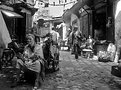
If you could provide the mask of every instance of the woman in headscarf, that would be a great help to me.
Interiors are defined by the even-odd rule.
[[[42,68],[41,65],[42,67],[44,56],[43,58],[42,46],[41,46],[37,44],[36,44],[35,40],[35,36],[32,34],[28,34],[27,37],[27,43],[29,43],[25,46],[23,55],[19,57],[20,58],[16,60],[14,57],[14,61],[16,61],[16,68],[20,69],[19,70],[18,74],[18,78],[17,78],[19,82],[19,78],[20,70],[23,70],[24,72],[29,71],[31,71],[35,73],[36,75],[34,86],[34,90],[35,88],[36,90],[39,85],[40,72],[42,72]]]

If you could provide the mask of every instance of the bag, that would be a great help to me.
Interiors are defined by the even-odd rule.
[[[118,77],[121,77],[121,67],[120,69],[118,65],[114,66],[112,66],[111,69],[111,74]]]
[[[98,56],[98,61],[102,62],[106,62],[110,61],[109,58],[108,53],[105,51],[99,51]]]

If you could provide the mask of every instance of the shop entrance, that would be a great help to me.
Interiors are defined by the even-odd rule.
[[[99,40],[106,40],[106,13],[104,12],[102,13],[96,13],[94,23],[95,21],[94,28],[94,39]]]

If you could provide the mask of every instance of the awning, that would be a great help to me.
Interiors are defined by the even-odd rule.
[[[79,10],[82,6],[83,8],[85,4],[86,5],[90,6],[93,2],[93,0],[78,0],[78,2],[69,9],[65,11],[65,13],[63,15],[63,21],[66,23],[70,23],[71,17],[72,12],[73,13],[77,15],[79,18]]]
[[[10,17],[17,18],[23,18],[23,16],[21,16],[21,15],[16,13],[16,12],[4,10],[1,10],[3,14],[4,13],[6,15]]]

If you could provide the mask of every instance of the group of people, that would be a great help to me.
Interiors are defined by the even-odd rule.
[[[93,44],[94,46],[95,41],[91,36],[90,34],[88,39],[87,37],[86,39],[85,35],[81,35],[83,34],[79,31],[77,26],[74,26],[72,31],[71,32],[68,37],[68,43],[71,50],[72,55],[74,52],[74,47],[76,43],[79,49],[80,49],[81,46],[83,46],[87,48],[93,49]]]
[[[42,44],[36,42],[39,42],[37,41],[42,42],[38,40],[35,39],[38,39],[34,33],[27,33],[26,38],[27,44],[25,45],[23,53],[19,53],[16,55],[14,57],[12,61],[13,66],[16,68],[17,76],[17,82],[14,84],[16,85],[18,81],[19,83],[20,79],[20,75],[21,71],[27,72],[30,71],[30,72],[34,72],[36,76],[35,77],[35,81],[33,90],[37,89],[39,86],[40,81],[40,77],[42,77],[45,75],[40,75],[43,71],[44,73],[44,70],[42,66],[44,66],[44,60],[43,49]],[[51,39],[55,42],[56,42],[57,47],[59,48],[59,40],[60,36],[58,32],[56,31],[54,27],[53,26],[52,30],[50,30],[49,34],[51,34]]]
[[[90,49],[94,51],[95,50],[94,45],[95,47],[96,40],[91,37],[91,36],[90,34],[88,38],[87,38],[83,35],[82,34],[78,29],[77,25],[76,27],[75,25],[72,30],[68,36],[68,43],[70,47],[71,51],[71,54],[74,54],[75,50],[74,51],[75,47],[75,45],[76,43],[78,47],[78,51],[80,48],[80,51],[83,50],[81,48],[83,48]],[[112,43],[109,43],[109,45],[107,47],[106,53],[107,52],[106,56],[108,56],[110,60],[110,61],[114,61],[115,59],[116,50],[116,46]],[[117,48],[117,56],[119,56],[120,51],[121,50]],[[82,54],[81,53],[81,52],[78,53]],[[97,54],[98,56],[98,53]]]

